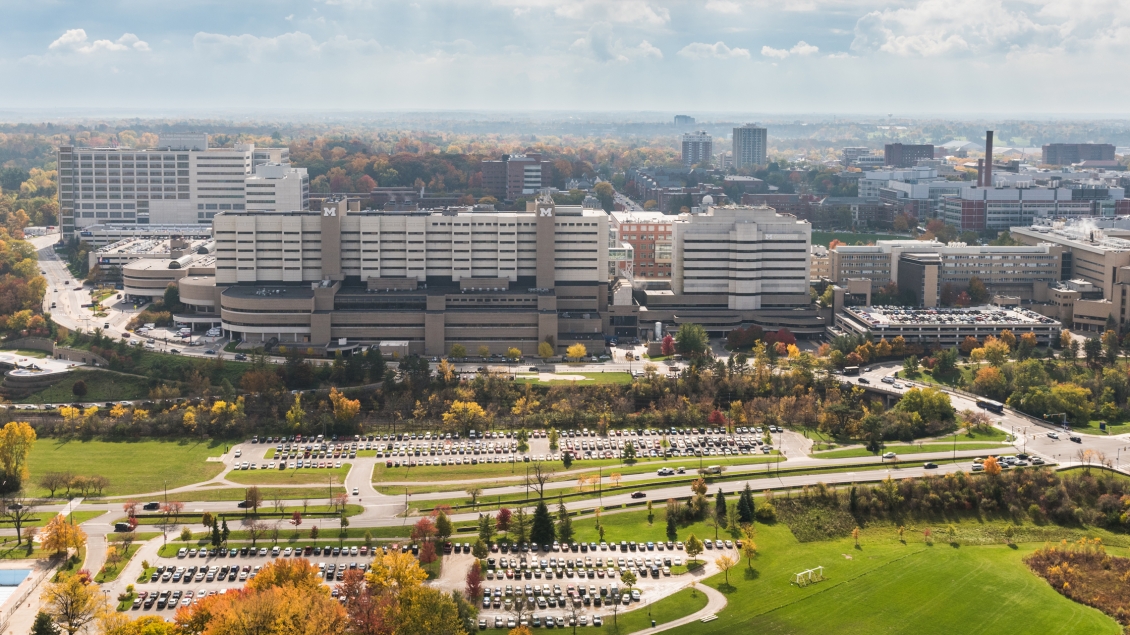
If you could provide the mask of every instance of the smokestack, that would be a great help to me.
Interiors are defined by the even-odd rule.
[[[984,185],[983,175],[984,167],[984,158],[977,160],[977,186],[980,187]]]
[[[987,187],[992,187],[993,183],[992,178],[993,144],[993,131],[989,130],[986,134],[985,163],[983,186]]]

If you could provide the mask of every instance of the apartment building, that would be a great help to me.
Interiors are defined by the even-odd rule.
[[[83,228],[97,224],[120,224],[125,225],[210,223],[216,212],[247,209],[247,182],[259,169],[271,166],[288,172],[288,177],[271,180],[287,190],[285,198],[287,208],[300,209],[309,196],[309,183],[305,169],[289,167],[289,151],[285,148],[257,148],[249,144],[226,148],[209,148],[207,134],[174,134],[161,136],[156,149],[60,147],[57,152],[59,179],[58,199],[63,237],[68,240]],[[264,207],[259,209],[282,209],[282,206]]]
[[[704,131],[683,134],[681,144],[681,155],[683,165],[687,167],[702,164],[711,164],[713,157],[713,148],[712,137]]]
[[[747,124],[733,129],[732,149],[733,157],[733,164],[735,168],[750,168],[767,164],[767,129],[754,124]]]
[[[513,346],[532,356],[542,341],[552,342],[561,351],[579,341],[595,352],[604,349],[604,333],[608,327],[608,216],[603,210],[554,205],[551,200],[540,200],[523,212],[478,211],[471,208],[400,212],[365,210],[343,201],[327,202],[323,210],[270,213],[246,211],[225,213],[215,217],[216,261],[214,278],[184,281],[180,297],[206,320],[216,312],[230,336],[257,342],[301,343],[330,354],[384,341],[403,341],[413,353],[445,356],[456,342],[475,352],[483,345],[500,355]]]
[[[552,162],[545,160],[541,154],[534,153],[504,155],[498,160],[483,161],[481,165],[483,188],[486,193],[499,199],[514,200],[523,196],[535,194],[541,189],[552,186]]]

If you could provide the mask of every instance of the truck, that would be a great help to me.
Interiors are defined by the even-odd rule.
[[[720,475],[722,472],[722,467],[719,465],[714,465],[706,467],[703,471],[703,474],[708,475]]]

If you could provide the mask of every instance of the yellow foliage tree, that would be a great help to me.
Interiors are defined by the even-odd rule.
[[[26,422],[8,422],[0,431],[0,467],[3,471],[4,478],[21,481],[27,478],[27,458],[36,440],[35,430]]]
[[[306,593],[319,594],[329,594],[329,588],[321,583],[318,568],[304,558],[302,559],[279,559],[272,562],[263,567],[255,578],[248,582],[247,587],[252,590],[263,591],[273,587],[292,586]]]
[[[60,580],[48,584],[41,597],[45,610],[68,634],[72,635],[83,630],[92,622],[109,611],[107,600],[98,585],[92,584],[86,576],[74,575],[63,575]]]
[[[460,430],[465,434],[472,428],[483,428],[489,425],[491,419],[488,413],[475,401],[454,400],[448,411],[442,415],[443,422],[446,427],[453,430]]]
[[[61,515],[55,515],[40,532],[42,540],[42,548],[47,551],[52,551],[56,553],[62,553],[71,548],[77,549],[86,544],[86,533],[80,528],[67,522]]]
[[[370,588],[374,594],[379,595],[390,593],[402,593],[407,590],[420,586],[427,578],[427,574],[419,565],[419,561],[410,553],[401,553],[395,550],[377,557],[373,562],[370,570],[365,577]]]
[[[567,347],[566,353],[567,357],[579,360],[587,355],[587,350],[584,344],[576,343]]]
[[[360,400],[347,398],[344,394],[338,391],[336,387],[331,389],[329,397],[333,405],[333,411],[336,420],[340,422],[348,422],[353,420],[358,414],[360,410]]]

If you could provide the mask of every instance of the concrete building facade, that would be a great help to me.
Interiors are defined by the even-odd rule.
[[[681,143],[681,156],[683,165],[688,167],[701,164],[710,164],[713,160],[713,144],[711,135],[703,131],[682,134]]]
[[[541,154],[535,153],[504,155],[498,160],[482,161],[482,172],[483,188],[486,193],[499,199],[514,200],[520,197],[537,193],[542,188],[549,187],[552,183],[552,162],[545,160]]]
[[[754,124],[747,124],[733,129],[733,166],[738,169],[767,165],[767,129]]]

